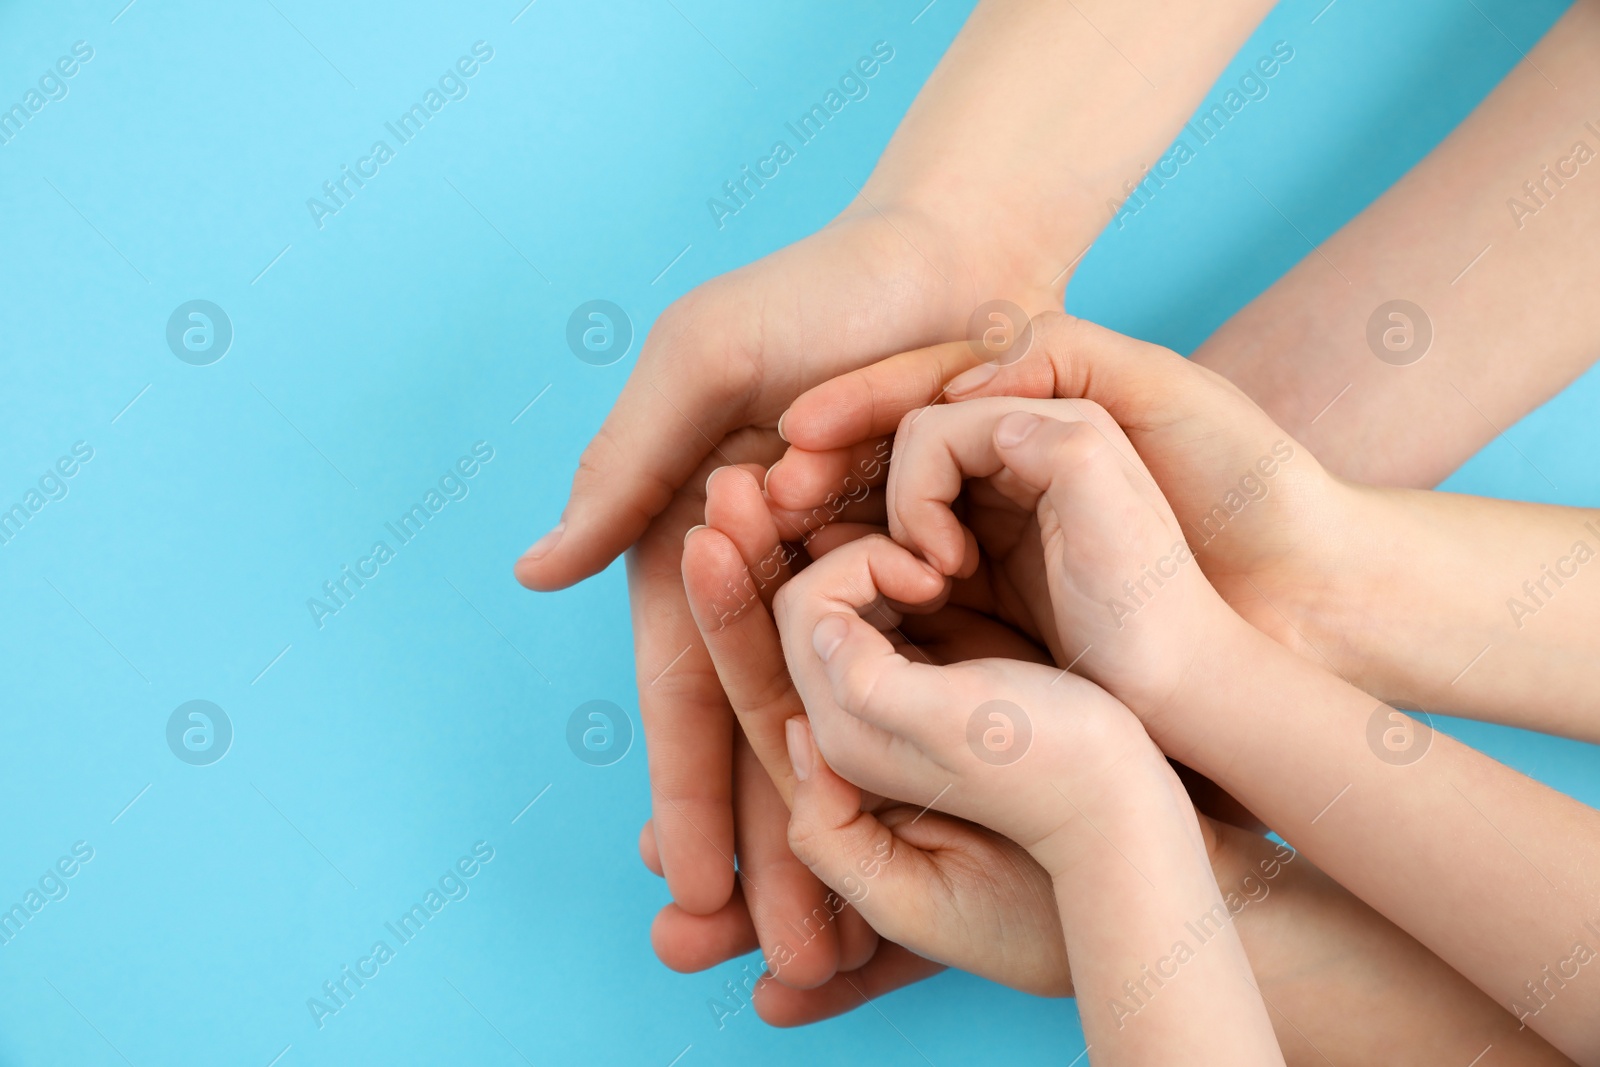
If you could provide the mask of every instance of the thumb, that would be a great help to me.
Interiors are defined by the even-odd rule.
[[[529,548],[514,566],[517,580],[540,592],[562,588],[600,571],[637,540],[729,430],[750,422],[748,404],[760,382],[759,361],[729,358],[728,346],[696,333],[686,316],[669,309],[657,323],[616,403],[580,457],[563,518]]]
[[[1007,414],[994,427],[994,443],[998,454],[1011,472],[1044,497],[1065,530],[1090,532],[1096,541],[1126,549],[1129,540],[1138,540],[1139,528],[1127,529],[1130,503],[1136,507],[1133,517],[1152,505],[1158,515],[1167,510],[1164,500],[1119,427],[1103,418],[1064,422],[1020,411]],[[1081,543],[1088,543],[1087,538],[1075,537]]]
[[[872,814],[862,811],[862,790],[837,775],[824,760],[814,741],[805,715],[789,718],[786,727],[790,757],[797,771],[789,831],[789,845],[795,856],[838,895],[859,905],[865,896],[862,871],[886,862],[896,854],[893,833]],[[867,912],[862,912],[870,924],[884,932]]]
[[[1161,346],[1150,344],[1060,312],[1047,312],[1033,318],[1033,338],[1026,352],[1006,363],[986,363],[967,371],[950,382],[946,394],[951,401],[983,396],[1010,395],[1037,398],[1055,397],[1088,399],[1104,407],[1120,425],[1141,428],[1153,419],[1165,421],[1182,411],[1200,379],[1226,380]]]

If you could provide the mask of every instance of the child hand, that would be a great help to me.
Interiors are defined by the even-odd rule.
[[[806,559],[786,543],[810,534],[804,549],[817,555],[868,528],[852,520],[882,520],[882,497],[846,508],[826,530],[799,525],[796,517],[773,511],[760,491],[760,468],[723,468],[707,482],[706,527],[688,535],[684,558],[685,589],[716,670],[751,744],[782,794],[796,809],[788,842],[794,851],[848,906],[838,915],[841,938],[846,917],[857,914],[885,937],[925,956],[1039,995],[1071,995],[1071,982],[1049,876],[1020,846],[984,828],[911,805],[868,799],[872,812],[863,812],[861,792],[822,768],[800,783],[789,765],[784,723],[804,720],[803,707],[791,681],[767,605]],[[816,989],[801,991],[786,987],[827,937],[802,942],[792,935],[796,922],[759,930],[764,958],[777,965],[778,981],[757,984],[754,1001],[764,1018],[784,1025],[860,1004],[860,992],[849,983],[871,988],[871,976],[895,964],[896,946],[885,940],[859,974],[842,974]],[[981,655],[1042,656],[1042,651],[997,622],[954,607],[904,620],[908,654],[939,659]],[[684,966],[705,965],[689,943],[751,935],[747,927],[665,913],[661,934],[670,937]],[[765,879],[747,891],[753,902],[772,890]],[[895,969],[891,983],[924,976]],[[841,969],[862,966],[840,952]],[[960,915],[965,921],[930,921]]]
[[[1063,670],[1009,660],[974,660],[946,666],[910,662],[879,629],[894,630],[901,618],[891,605],[925,602],[944,593],[942,576],[893,541],[872,535],[836,549],[795,577],[777,593],[775,609],[784,651],[823,755],[853,782],[898,797],[928,797],[926,805],[979,822],[1016,840],[1050,874],[1080,1006],[1110,1004],[1112,1011],[1082,1011],[1085,1037],[1108,1063],[1170,1062],[1180,1047],[1189,1063],[1284,1063],[1264,1004],[1216,880],[1200,822],[1175,773],[1131,712],[1102,689]],[[1095,461],[1100,446],[1067,445],[1087,451],[1043,492],[1086,492],[1087,502],[1050,501],[1074,537],[1085,507],[1100,504],[1148,536],[1155,510],[1118,467]],[[1157,959],[1185,958],[1191,978],[1164,984],[1147,1015],[1116,1000]],[[795,719],[788,742],[797,777],[803,788],[823,765]],[[1060,442],[1097,432],[1082,424],[1052,423],[1059,440],[1043,455],[1062,461]],[[1049,436],[1038,416],[1025,416],[1027,432],[1013,435],[1006,419],[995,434],[1001,441]],[[1117,559],[1093,536],[1079,564]],[[1061,579],[1051,573],[1052,594],[1086,579],[1069,566]],[[1060,527],[1040,510],[1048,560]],[[1194,915],[1211,916],[1204,939],[1192,933]],[[1064,636],[1074,621],[1070,610],[1059,621]],[[1192,934],[1201,948],[1180,940]]]
[[[863,811],[861,789],[837,775],[816,750],[806,716],[788,719],[788,748],[797,773],[788,841],[795,855],[890,942],[912,946],[920,955],[1038,996],[1071,996],[1073,992],[1059,915],[1052,896],[1050,875],[1021,846],[997,832],[916,804],[893,803]]]
[[[1027,597],[1048,637],[1057,661],[1092,679],[1133,709],[1148,726],[1160,718],[1206,644],[1198,638],[1227,632],[1239,622],[1199,572],[1175,516],[1128,439],[1104,410],[1089,401],[996,397],[922,409],[906,417],[897,436],[887,495],[888,523],[895,538],[951,574],[972,569],[976,549],[950,507],[974,478],[1031,520],[1041,554],[1026,561],[1038,571],[1031,576],[1011,562],[1013,585],[1034,591]]]
[[[990,827],[1023,845],[1048,870],[1068,859],[1066,843],[1080,836],[1084,826],[1073,798],[1112,788],[1119,795],[1186,797],[1168,764],[1129,710],[1094,684],[1055,668],[1009,660],[971,660],[944,666],[914,661],[896,651],[888,636],[903,620],[892,604],[925,602],[940,595],[946,582],[935,570],[889,539],[871,535],[834,550],[790,580],[775,596],[774,610],[784,654],[822,755],[843,777],[868,790],[936,808]]]
[[[1342,575],[1360,573],[1335,532],[1358,505],[1358,492],[1327,473],[1307,451],[1229,381],[1171,351],[1053,311],[1033,318],[1030,348],[1013,363],[969,368],[974,357],[965,341],[900,354],[820,384],[797,399],[782,420],[781,431],[792,446],[767,477],[767,489],[778,506],[794,509],[814,508],[838,471],[847,469],[853,457],[872,454],[908,413],[928,404],[997,396],[1082,398],[1099,404],[1121,425],[1166,497],[1211,584],[1240,615],[1281,644],[1322,663],[1322,652],[1345,660],[1339,616]]]

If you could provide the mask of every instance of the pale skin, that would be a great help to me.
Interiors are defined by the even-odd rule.
[[[1600,2],[1579,0],[1462,124],[1387,192],[1226,323],[1193,354],[1195,359],[1238,384],[1336,473],[1366,484],[1428,488],[1593,364],[1600,330],[1600,302],[1592,298],[1600,267],[1600,168],[1574,162],[1577,141],[1600,153],[1600,95]],[[1376,360],[1366,341],[1367,320],[1380,305],[1398,298],[1421,305],[1433,323],[1434,341],[1426,357],[1406,367]]]
[[[811,507],[822,472],[892,429],[919,398],[961,400],[995,395],[1082,397],[1107,407],[1151,466],[1210,580],[1239,613],[1268,635],[1366,691],[1424,710],[1509,724],[1589,741],[1600,741],[1600,658],[1593,654],[1592,636],[1600,629],[1600,567],[1600,511],[1361,485],[1331,476],[1306,447],[1220,377],[1168,351],[1053,313],[1035,319],[1033,349],[1009,367],[980,364],[964,342],[908,353],[824,384],[799,398],[784,424],[797,443],[767,478],[767,488],[784,507]],[[945,374],[960,369],[946,384],[890,397],[898,381]],[[1000,571],[1000,590],[1030,588],[1028,571],[1009,579]]]
[[[878,806],[863,814],[860,791],[824,768],[810,783],[798,783],[791,772],[780,776],[795,807],[789,843],[812,870],[887,939],[866,965],[804,992],[775,980],[754,984],[755,1007],[771,1023],[790,1025],[859,1006],[864,999],[934,972],[940,960],[1033,993],[1062,996],[1073,991],[1049,877],[1017,844],[999,834],[913,803]],[[1525,1064],[1568,1062],[1424,948],[1301,859],[1285,864],[1268,899],[1241,912],[1236,921],[1289,1062],[1436,1063],[1441,1055],[1469,1062],[1489,1045]],[[708,483],[707,515],[716,524],[690,533],[685,553],[685,581],[714,660],[749,734],[781,741],[785,724],[804,709],[783,661],[767,604],[789,573],[770,564],[786,555],[779,536],[797,539],[813,528],[771,508],[760,492],[761,467],[749,465],[719,471]],[[949,605],[932,615],[907,615],[898,630],[916,642],[906,654],[941,662],[993,656],[1044,658],[1043,652],[971,608]],[[1273,845],[1255,835],[1204,819],[1200,822],[1217,881],[1230,892],[1248,894],[1274,855]],[[666,911],[662,920],[689,925],[704,938],[705,964],[755,948],[756,935],[744,911],[734,908],[708,921]],[[810,536],[807,549],[819,554],[835,543],[883,527],[882,501]],[[660,874],[653,836],[640,837],[645,862]],[[771,942],[762,942],[764,960],[779,957]],[[887,852],[897,857],[892,864],[873,863]],[[876,528],[847,520],[876,519]]]
[[[1037,620],[1059,662],[1072,655],[1078,670],[1130,707],[1164,752],[1217,782],[1358,896],[1411,934],[1577,1062],[1600,1062],[1600,983],[1561,982],[1534,996],[1533,987],[1575,966],[1576,945],[1600,939],[1600,814],[1440,734],[1422,733],[1421,755],[1384,750],[1391,728],[1422,731],[1372,697],[1274,642],[1234,613],[1194,566],[1177,517],[1104,408],[1084,400],[1030,401],[1002,397],[934,408],[908,418],[897,439],[888,503],[890,524],[946,574],[966,573],[974,550],[951,522],[930,523],[928,513],[954,501],[964,477],[985,478],[1023,513],[1033,510],[1041,538],[1052,620]],[[857,669],[852,692],[876,693],[909,664],[891,653]],[[785,642],[792,667],[798,646]]]
[[[753,441],[806,385],[885,355],[965,333],[967,312],[983,300],[1005,296],[1031,311],[1059,305],[1071,264],[1104,223],[1104,201],[1156,157],[1266,5],[1213,6],[1187,16],[1178,5],[1076,5],[1094,26],[1059,5],[983,3],[886,152],[863,197],[820,234],[692,293],[658,320],[616,412],[582,460],[562,535],[518,563],[518,577],[534,588],[555,588],[597,571],[629,542],[640,677],[653,679],[687,647],[670,673],[640,693],[656,787],[656,819],[646,831],[663,852],[674,900],[656,923],[656,948],[670,965],[711,962],[707,946],[743,943],[722,935],[749,923],[730,865],[735,806],[767,821],[764,840],[782,839],[782,810],[758,799],[761,786],[744,776],[736,805],[729,706],[692,621],[677,569],[682,531],[700,519],[700,492],[709,440],[731,459],[775,458],[772,440]],[[1370,302],[1337,295],[1347,284],[1313,257],[1256,302],[1199,354],[1204,360],[1237,352],[1225,370],[1293,428],[1305,424],[1338,388],[1298,371],[1366,352],[1360,338]],[[1540,341],[1511,366],[1478,359],[1476,376],[1455,382],[1497,420],[1513,418],[1570,379],[1583,364],[1570,335],[1539,332],[1581,327],[1593,302],[1557,302],[1593,252],[1563,245],[1596,211],[1588,186],[1576,181],[1518,235],[1520,260],[1495,285],[1533,278],[1518,329]],[[1543,123],[1552,113],[1547,101],[1521,116],[1503,88],[1485,103],[1511,116],[1494,123],[1468,123],[1429,159],[1452,153],[1434,174],[1481,175],[1492,191],[1455,181],[1402,185],[1337,238],[1347,243],[1335,262],[1360,283],[1363,264],[1401,263],[1412,248],[1453,247],[1462,211],[1488,196],[1501,205],[1495,139],[1507,128]],[[1357,386],[1313,426],[1309,439],[1333,470],[1385,478],[1361,466],[1375,432],[1400,436],[1414,415],[1394,394]],[[1402,450],[1412,466],[1386,479],[1425,485],[1480,444],[1487,430],[1451,420],[1449,430]],[[821,887],[787,864],[765,877],[750,879],[802,915],[814,906]],[[1568,16],[1531,57],[1550,71],[1549,48],[1584,49],[1594,21]],[[1005,167],[971,168],[975,154],[942,150],[945,142],[1013,152]],[[1510,330],[1474,320],[1470,336],[1484,353],[1505,349]],[[806,982],[841,964],[825,948]],[[1582,87],[1584,72],[1569,64],[1557,82]],[[1571,208],[1567,230],[1535,226]],[[815,1017],[840,1010],[819,988]],[[1159,75],[1155,91],[1135,74],[1129,62]],[[1058,134],[1062,115],[1081,116],[1071,137]],[[1460,285],[1498,262],[1499,244]],[[1351,429],[1324,438],[1337,414]],[[1445,324],[1437,344],[1466,334]],[[1517,379],[1490,390],[1490,373]],[[1049,61],[1018,62],[1037,47]],[[1307,309],[1341,308],[1335,321]],[[1506,86],[1528,81],[1520,66]]]
[[[800,782],[826,773],[811,735],[858,780],[898,796],[938,796],[944,810],[967,815],[1023,844],[1051,880],[1092,1064],[1200,1063],[1283,1064],[1267,1012],[1216,880],[1196,815],[1174,772],[1128,710],[1079,678],[1065,680],[1051,667],[1008,660],[971,660],[943,667],[907,661],[858,611],[890,630],[901,620],[873,603],[880,596],[914,603],[943,592],[941,576],[883,537],[867,537],[831,552],[784,587],[776,614],[808,713],[788,720],[789,754]],[[1003,700],[984,728],[1010,731],[1019,717],[1032,722],[1030,743],[1022,752],[1009,732],[990,754],[1000,765],[980,759],[966,744],[968,712]],[[878,657],[892,657],[918,678],[881,678],[868,690],[855,683],[863,662],[876,671]],[[1158,987],[1146,976],[1153,965],[1169,980]],[[1143,996],[1126,991],[1143,980]],[[890,849],[882,865],[898,861]]]
[[[582,457],[564,519],[517,563],[517,578],[534,589],[557,589],[594,573],[627,548],[635,625],[640,704],[654,789],[651,826],[674,903],[656,924],[655,944],[669,965],[705,958],[701,945],[717,938],[689,917],[724,919],[734,893],[735,809],[768,810],[756,796],[735,795],[733,716],[688,608],[679,572],[683,533],[701,518],[701,487],[711,465],[751,459],[789,403],[806,387],[890,354],[963,334],[972,308],[1001,297],[1032,311],[1060,306],[1071,265],[1105,223],[1105,201],[1169,140],[1270,4],[1264,0],[1202,5],[1171,0],[1052,2],[1045,0],[984,0],[929,81],[856,201],[823,231],[747,267],[714,280],[681,299],[656,322],[616,407]],[[774,932],[821,904],[821,889],[807,872],[747,864],[745,885],[787,902],[758,918]],[[812,986],[840,966],[836,945],[825,937],[815,944],[813,965],[794,969],[784,980]],[[762,835],[782,837],[785,820],[774,810]],[[1161,73],[1154,87],[1138,71]],[[972,169],[980,155],[996,165]]]

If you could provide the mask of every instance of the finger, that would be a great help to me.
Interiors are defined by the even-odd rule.
[[[728,431],[751,421],[748,405],[759,383],[759,365],[755,360],[732,358],[726,340],[705,334],[714,324],[696,319],[693,333],[670,311],[656,323],[614,407],[580,458],[562,521],[530,547],[514,568],[521,583],[536,590],[556,590],[595,573],[635,541]]]
[[[838,915],[837,926],[839,945],[839,971],[854,971],[866,965],[877,951],[881,941],[880,935],[853,905],[847,905]]]
[[[645,735],[652,795],[653,826],[669,891],[680,906],[694,914],[709,914],[724,906],[733,888],[733,826],[731,806],[731,760],[734,720],[709,655],[690,612],[680,572],[681,537],[658,526],[628,554],[630,601],[635,639],[640,713]]]
[[[816,560],[845,545],[870,535],[887,536],[887,527],[881,524],[875,525],[864,523],[838,522],[820,530],[804,544],[809,559]]]
[[[931,736],[947,733],[952,685],[948,672],[961,670],[957,667],[937,667],[927,663],[913,662],[896,652],[890,640],[853,613],[841,612],[825,616],[816,624],[811,641],[837,706],[859,721],[924,748]]]
[[[774,606],[785,658],[823,752],[852,781],[887,796],[918,796],[926,773],[907,775],[901,763],[911,754],[892,752],[894,738],[841,710],[834,700],[822,661],[832,650],[818,646],[812,639],[818,618],[839,612],[870,634],[886,655],[894,655],[887,640],[862,615],[869,613],[874,623],[891,629],[897,617],[879,602],[885,597],[913,604],[945,593],[945,580],[902,547],[884,538],[870,535],[827,555],[801,572],[780,590]]]
[[[854,497],[862,488],[882,485],[887,475],[890,453],[890,439],[885,435],[836,449],[812,452],[791,446],[770,469],[765,480],[765,490],[774,504],[785,509],[802,510],[817,506],[834,497]]]
[[[870,961],[858,971],[838,974],[824,985],[812,990],[795,990],[775,981],[757,982],[754,995],[754,1005],[759,1016],[770,1025],[780,1027],[800,1026],[836,1016],[863,1006],[869,1001],[932,976],[945,969],[942,965],[919,956],[897,944],[882,940]]]
[[[975,542],[951,509],[969,479],[988,479],[1003,472],[1005,465],[993,442],[994,426],[1011,411],[1027,411],[1065,421],[1079,421],[1098,414],[1094,405],[1060,400],[1033,400],[1009,397],[994,397],[958,404],[922,409],[907,416],[896,434],[893,463],[886,488],[888,523],[892,537],[923,555],[946,575],[964,574],[976,561]],[[1030,511],[1037,496],[1012,501]]]
[[[655,837],[653,820],[646,820],[640,834],[638,845],[641,859],[646,867],[658,877],[663,877],[663,870],[660,857],[659,845]]]
[[[672,902],[662,908],[653,921],[651,929],[652,948],[664,965],[679,973],[699,972],[736,957],[749,953],[758,946],[758,937],[742,892],[737,886],[728,902],[720,909],[708,915],[693,915]]]
[[[826,381],[798,397],[780,419],[780,433],[792,444],[812,452],[840,448],[892,433],[905,413],[938,401],[949,379],[982,361],[983,357],[965,340],[902,353]]]
[[[1089,399],[1105,408],[1116,422],[1132,430],[1145,428],[1149,422],[1181,409],[1171,403],[1197,391],[1197,383],[1225,384],[1225,379],[1164,348],[1107,330],[1093,323],[1058,312],[1049,312],[1033,317],[1033,341],[1027,353],[1009,364],[984,363],[950,381],[946,398],[963,401],[982,396],[1057,397]]]
[[[823,556],[786,584],[773,605],[780,618],[780,632],[786,643],[790,637],[788,622],[797,624],[796,636],[804,630],[804,642],[793,649],[783,646],[792,666],[802,647],[810,660],[810,632],[817,619],[833,611],[862,612],[885,600],[909,604],[925,603],[945,594],[947,582],[936,570],[888,538],[870,535],[851,541],[846,547]]]
[[[758,465],[746,464],[719,468],[708,478],[705,512],[706,524],[724,534],[737,549],[750,576],[755,579],[755,591],[764,604],[769,604],[776,589],[791,574],[790,563],[793,551],[781,544],[778,527],[761,489],[761,480],[766,471]]]
[[[708,527],[692,531],[683,544],[682,579],[699,632],[713,664],[718,681],[743,730],[745,738],[787,804],[794,780],[783,737],[783,720],[804,711],[785,662],[773,618],[762,603],[756,585],[734,543],[722,532]]]
[[[1143,503],[1145,511],[1176,531],[1177,524],[1164,498],[1135,453],[1133,464],[1126,457],[1132,450],[1120,427],[1093,425],[1085,421],[1061,421],[1022,410],[1005,415],[993,429],[994,451],[1021,482],[1040,492],[1049,502],[1064,531],[1103,530],[1109,535],[1099,540],[1119,556],[1129,544],[1122,530],[1108,529],[1118,501]],[[1148,522],[1130,527],[1134,530],[1148,529]]]
[[[735,774],[738,797],[735,812],[741,883],[769,971],[782,983],[800,989],[815,988],[838,971],[839,951],[836,919],[846,902],[829,891],[789,848],[786,831],[790,812],[748,745],[739,743],[735,752]]]
[[[861,790],[834,773],[818,750],[804,719],[794,719],[789,726],[789,740],[793,761],[806,766],[808,776],[797,783],[788,830],[788,844],[794,855],[838,895],[848,900],[872,927],[891,941],[927,940],[936,935],[936,917],[923,907],[931,899],[930,888],[939,886],[943,878],[930,854],[898,842],[891,830],[872,814],[861,810]]]
[[[773,517],[784,541],[806,543],[835,524],[841,522],[872,523],[880,526],[885,524],[885,498],[882,490],[873,490],[860,499],[837,498],[807,511],[794,511],[778,508],[772,504]]]

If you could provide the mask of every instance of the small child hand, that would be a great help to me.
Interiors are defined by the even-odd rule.
[[[1081,827],[1072,797],[1097,791],[1114,778],[1118,794],[1153,790],[1130,782],[1143,777],[1158,785],[1153,793],[1183,791],[1161,754],[1128,709],[1095,685],[1059,669],[1011,660],[974,660],[943,666],[909,660],[884,634],[901,623],[893,603],[920,603],[938,596],[946,583],[933,569],[887,537],[869,536],[835,549],[790,580],[777,594],[774,607],[785,655],[822,754],[841,775],[865,789],[927,805],[986,825],[1027,847],[1048,870],[1060,855],[1053,849],[1064,826]]]
[[[946,574],[973,570],[976,541],[964,531],[951,506],[975,478],[1027,517],[1041,550],[1030,559],[1025,538],[1006,563],[1013,585],[1028,603],[1058,662],[1094,680],[1150,723],[1161,716],[1194,660],[1207,647],[1200,637],[1226,632],[1239,622],[1200,573],[1173,512],[1121,429],[1100,406],[1083,400],[1031,400],[997,397],[926,408],[907,416],[898,432],[887,496],[889,526],[896,539],[922,554]]]

